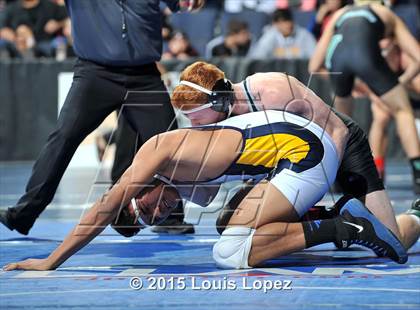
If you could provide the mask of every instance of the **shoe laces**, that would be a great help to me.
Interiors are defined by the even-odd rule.
[[[357,239],[353,239],[349,241],[351,245],[352,244],[356,244],[364,246],[369,248],[373,250],[376,254],[385,256],[387,252],[387,250],[380,246],[371,242],[364,240]]]

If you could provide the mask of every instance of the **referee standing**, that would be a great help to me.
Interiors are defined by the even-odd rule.
[[[78,59],[74,67],[73,82],[58,119],[56,128],[50,135],[33,167],[32,173],[26,187],[26,191],[15,206],[0,212],[0,221],[11,230],[15,230],[22,234],[27,235],[37,218],[52,200],[61,179],[76,149],[88,134],[98,127],[107,116],[116,109],[120,109],[125,118],[138,134],[142,143],[154,135],[176,128],[175,116],[170,103],[170,99],[155,63],[160,60],[162,49],[160,0],[66,0],[66,6],[72,22],[72,33],[74,41],[74,49]],[[174,12],[184,8],[190,11],[201,8],[206,0],[162,0]]]

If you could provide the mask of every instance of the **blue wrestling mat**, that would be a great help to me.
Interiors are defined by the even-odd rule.
[[[215,215],[210,214],[196,226],[196,234],[187,236],[158,235],[145,230],[134,238],[128,239],[118,236],[109,229],[61,266],[58,270],[41,272],[26,271],[0,272],[0,305],[2,309],[27,308],[134,309],[239,309],[243,310],[264,308],[288,309],[420,309],[420,245],[419,241],[410,251],[409,260],[406,265],[399,265],[389,260],[375,257],[373,253],[360,247],[353,247],[346,251],[337,251],[332,244],[316,247],[268,262],[260,268],[248,270],[219,270],[212,259],[212,246],[218,237],[213,226]],[[96,194],[85,190],[97,175],[86,169],[82,171],[70,170],[65,177],[53,203],[39,219],[27,238],[0,227],[0,265],[21,259],[45,257],[56,247],[77,221],[83,211],[83,204],[92,200]],[[29,173],[30,165],[26,164],[0,165],[1,184],[0,189],[1,208],[9,206],[18,199]],[[388,188],[397,213],[407,209],[414,196],[410,189],[411,180],[407,168],[396,164],[388,168]],[[195,213],[190,213],[188,221],[194,221]]]

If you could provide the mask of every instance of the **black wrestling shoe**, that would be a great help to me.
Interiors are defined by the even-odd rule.
[[[420,194],[420,157],[416,157],[418,158],[414,158],[410,159],[410,163],[412,168],[413,178],[413,183],[414,188],[413,189],[416,194]]]
[[[410,209],[406,211],[406,214],[414,215],[420,218],[420,198],[414,201],[413,201],[412,205]]]
[[[340,215],[341,210],[346,204],[349,200],[354,199],[355,199],[353,196],[349,195],[344,195],[334,204],[333,208],[336,214],[336,216]],[[344,250],[342,249],[346,249],[350,246],[348,245],[345,247],[339,242],[336,240],[334,243],[337,249]]]
[[[337,226],[338,233],[337,240],[337,244],[341,247],[345,248],[353,244],[361,245],[370,249],[376,253],[379,257],[387,257],[400,264],[404,264],[408,260],[408,256],[403,246],[397,237],[387,228],[357,199],[350,199],[341,209],[339,218],[340,222]]]
[[[195,230],[193,225],[184,221],[174,218],[170,219],[168,219],[159,225],[155,226],[152,227],[152,232],[156,233],[177,234],[191,234],[195,233]]]

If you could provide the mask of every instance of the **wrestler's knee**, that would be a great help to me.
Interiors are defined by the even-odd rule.
[[[238,226],[240,227],[230,227],[225,230],[220,238],[213,247],[213,257],[218,267],[223,268],[236,268],[234,269],[251,268],[248,264],[249,253],[250,253],[252,242],[252,238],[255,230],[248,227]]]

